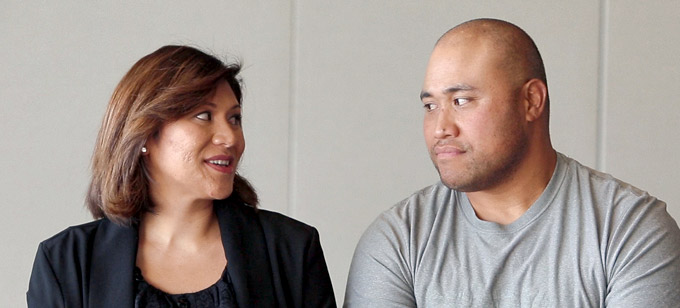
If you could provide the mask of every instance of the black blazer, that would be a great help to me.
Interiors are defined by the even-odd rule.
[[[223,244],[228,262],[227,270],[232,280],[238,305],[242,307],[336,307],[330,279],[316,229],[280,214],[243,205],[233,205],[223,201],[215,201],[214,206],[219,222]],[[138,241],[136,228],[117,225],[106,218],[69,228],[40,244],[32,270],[27,297],[28,307],[132,307],[134,302],[133,277]]]

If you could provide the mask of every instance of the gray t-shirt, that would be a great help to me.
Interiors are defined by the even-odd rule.
[[[665,203],[640,190],[603,173],[590,169],[559,153],[554,174],[542,195],[519,219],[506,226],[478,219],[465,194],[448,188],[441,183],[420,190],[379,216],[363,235],[355,251],[346,289],[345,306],[350,307],[667,307],[680,307],[680,229],[667,212]]]

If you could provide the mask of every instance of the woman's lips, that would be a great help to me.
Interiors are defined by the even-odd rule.
[[[208,166],[217,171],[223,173],[233,173],[235,169],[234,163],[234,159],[232,156],[222,155],[217,155],[204,160],[204,161]]]

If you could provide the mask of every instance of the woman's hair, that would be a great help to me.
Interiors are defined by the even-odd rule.
[[[206,98],[214,92],[219,81],[226,80],[240,104],[242,100],[241,81],[238,76],[241,66],[237,63],[226,65],[220,60],[197,49],[186,46],[164,46],[139,60],[120,81],[111,98],[97,138],[92,160],[92,177],[85,203],[95,218],[106,217],[115,222],[122,224],[129,224],[143,212],[153,210],[148,189],[149,176],[146,170],[141,150],[147,139],[158,133],[162,125],[178,119],[203,104]],[[237,174],[234,180],[233,193],[226,199],[256,207],[258,200],[257,196],[251,185],[243,178]]]

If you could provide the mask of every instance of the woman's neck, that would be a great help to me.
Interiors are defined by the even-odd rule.
[[[215,236],[219,236],[219,226],[213,208],[212,200],[204,200],[189,202],[170,202],[166,200],[154,200],[154,205],[153,212],[144,213],[141,218],[140,228],[139,233],[140,239],[165,247],[178,245],[182,246],[186,249],[199,248],[202,242],[212,240]]]
[[[207,202],[179,203],[160,203],[155,199],[154,213],[148,212],[141,217],[136,265],[141,269],[146,281],[157,288],[172,294],[189,293],[204,289],[212,284],[220,278],[227,263],[226,254],[222,243],[219,225],[211,200]]]

